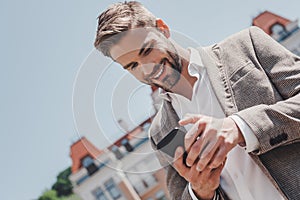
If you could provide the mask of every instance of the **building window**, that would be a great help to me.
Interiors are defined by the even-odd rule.
[[[120,151],[118,147],[119,146],[116,146],[114,145],[111,150],[112,150],[112,151],[117,159],[120,160],[123,158],[123,155]]]
[[[119,198],[121,197],[121,193],[119,189],[117,187],[113,179],[111,178],[103,184],[105,185],[107,191],[109,192],[111,196],[114,200]]]
[[[82,161],[82,165],[86,168],[92,164],[93,164],[93,159],[89,156],[85,156],[87,157],[84,157]]]
[[[123,139],[121,142],[121,144],[125,147],[128,152],[132,152],[134,150],[132,146],[128,140],[129,139]]]
[[[272,33],[280,35],[281,34],[284,32],[285,32],[285,31],[284,27],[280,24],[275,24],[271,27]]]
[[[82,159],[82,164],[87,170],[89,175],[91,175],[95,173],[98,169],[98,168],[94,163],[93,159],[89,156],[87,156]]]
[[[92,193],[95,198],[95,200],[108,200],[108,199],[105,195],[103,191],[99,186],[97,189],[96,187],[96,189],[92,191]]]
[[[167,199],[163,190],[158,191],[155,195],[156,199],[157,200],[167,200]]]
[[[286,30],[283,25],[276,23],[278,24],[274,24],[271,28],[272,34],[279,36],[278,40],[280,41],[284,39],[288,34]]]
[[[131,183],[134,187],[138,194],[142,195],[149,189],[157,185],[157,181],[153,174],[151,173],[144,173],[140,174],[129,174],[128,177]],[[133,169],[135,169],[134,167]]]
[[[157,181],[153,174],[147,173],[146,174],[142,174],[141,176],[143,180],[148,187],[151,187],[157,184]]]

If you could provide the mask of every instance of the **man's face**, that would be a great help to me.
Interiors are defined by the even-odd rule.
[[[130,30],[122,37],[118,44],[113,46],[110,51],[112,58],[121,65],[140,81],[147,84],[158,86],[168,91],[170,91],[175,84],[179,81],[182,68],[180,59],[172,43],[161,33],[155,29],[138,28]]]

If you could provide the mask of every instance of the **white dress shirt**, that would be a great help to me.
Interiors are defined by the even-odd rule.
[[[226,193],[230,199],[237,200],[263,200],[265,199],[280,200],[284,199],[280,193],[276,189],[271,182],[253,160],[247,153],[257,149],[259,145],[258,140],[248,125],[238,115],[232,115],[231,117],[239,127],[245,139],[246,145],[245,149],[239,146],[234,147],[228,154],[226,163],[221,174],[220,184],[222,188]],[[217,118],[225,118],[225,115],[215,95],[210,83],[205,67],[210,67],[208,66],[203,66],[200,56],[197,50],[189,48],[190,54],[190,62],[188,67],[188,71],[191,76],[198,77],[193,87],[193,94],[191,100],[188,99],[181,95],[173,93],[161,92],[160,96],[170,101],[176,112],[181,120],[186,113],[200,114],[210,116]],[[193,192],[190,183],[189,186],[189,193],[194,200],[198,200]],[[188,131],[192,125],[186,125],[185,127]]]

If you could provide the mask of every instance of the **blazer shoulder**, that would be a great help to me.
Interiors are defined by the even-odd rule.
[[[236,38],[234,39],[239,38],[248,37],[252,34],[250,33],[255,33],[266,34],[262,29],[256,26],[251,26],[249,27],[244,29],[240,31],[233,34],[226,39]]]
[[[257,34],[262,34],[267,35],[262,29],[256,26],[252,26],[249,28],[248,29],[250,36],[252,33]]]
[[[250,33],[251,29],[255,28],[253,27],[249,27],[251,28],[244,29],[240,31],[229,36],[223,40],[218,44],[223,45],[231,45],[229,46],[236,45],[240,45],[241,43],[250,42],[251,42]]]
[[[239,63],[238,58],[243,58],[247,56],[255,54],[253,47],[253,42],[250,33],[253,30],[258,28],[254,27],[249,27],[251,28],[244,29],[236,33],[235,33],[218,43],[215,48],[218,47],[219,51],[221,55],[220,58],[233,62],[237,61],[238,63],[237,64],[239,65],[244,63]]]
[[[266,33],[260,28],[256,26],[251,26],[251,27],[244,29],[236,33],[224,40],[225,41],[235,41],[239,43],[248,42],[254,43],[254,41],[257,41],[259,43],[261,43],[260,39],[261,40],[273,40],[270,35],[269,35]]]

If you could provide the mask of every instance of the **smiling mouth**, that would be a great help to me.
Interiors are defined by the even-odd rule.
[[[162,64],[159,70],[156,71],[158,71],[152,78],[157,80],[157,79],[161,78],[160,77],[163,73],[165,69],[165,66]]]
[[[154,73],[152,72],[153,75],[151,75],[151,79],[159,80],[166,69],[165,63],[166,65],[166,59],[163,59],[161,63],[157,66],[155,66],[153,72],[154,70]]]

